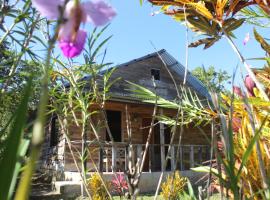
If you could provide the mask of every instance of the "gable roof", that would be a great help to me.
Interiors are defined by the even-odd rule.
[[[128,70],[135,75],[137,69],[144,66],[144,69],[153,68],[158,64],[160,68],[164,68],[162,73],[169,73],[165,70],[164,63],[165,63],[167,67],[173,75],[177,82],[177,84],[182,84],[183,82],[185,71],[185,67],[177,61],[174,57],[169,54],[166,50],[162,49],[162,50],[147,55],[130,61],[122,64],[115,67],[116,76],[117,78],[117,71],[123,79],[127,78],[128,81],[134,82],[147,88],[153,91],[153,87],[152,84],[145,84],[145,81],[140,81],[136,79],[130,80],[130,76],[126,75],[127,71]],[[195,77],[189,72],[187,73],[186,82],[187,86],[203,98],[210,99],[210,96],[205,86]],[[111,87],[111,96],[117,98],[131,99],[136,100],[135,96],[123,86],[125,84],[123,80],[122,82]],[[166,84],[162,86],[162,82],[157,81],[157,86],[160,90],[164,89],[168,90],[166,96],[162,92],[157,91],[157,94],[163,97],[171,100],[176,98],[176,93],[175,88],[166,88]],[[146,71],[141,73],[147,73]]]
[[[177,73],[177,74],[180,78],[182,80],[184,79],[185,71],[185,67],[180,63],[164,49],[163,49],[159,51],[148,55],[149,56],[160,56],[164,62],[165,62],[169,69],[171,69]],[[210,96],[208,91],[202,82],[194,76],[188,71],[186,79],[187,85],[188,85],[195,91],[202,96],[208,98],[210,98]],[[144,57],[140,58],[143,59],[143,58]]]
[[[122,80],[118,81],[111,86],[109,93],[111,100],[124,101],[133,101],[140,102],[142,99],[139,98],[130,91],[130,85],[125,81],[129,81],[139,85],[141,85],[153,91],[154,89],[152,83],[150,74],[149,69],[158,67],[164,74],[168,73],[164,66],[165,63],[167,67],[173,75],[176,80],[177,84],[182,84],[183,82],[185,71],[185,67],[180,63],[164,49],[144,56],[116,66],[106,70],[100,71],[100,75],[103,75],[107,71],[113,68],[115,69],[111,77],[111,81],[112,80],[121,76]],[[157,81],[157,95],[170,100],[176,99],[176,91],[172,82],[171,78],[167,75],[170,80],[163,81]],[[206,99],[210,99],[210,96],[205,86],[195,77],[188,71],[186,79],[186,84],[189,88],[195,92],[202,98]],[[91,75],[83,78],[82,80],[85,81],[91,79]],[[150,77],[146,78],[146,73]],[[148,73],[144,71],[148,69]],[[167,84],[170,81],[171,84]]]

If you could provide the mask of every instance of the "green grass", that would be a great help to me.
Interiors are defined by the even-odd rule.
[[[150,195],[142,195],[136,198],[139,200],[153,200],[154,199],[154,195],[148,194]],[[113,199],[116,200],[120,200],[120,197],[118,196],[114,196]],[[160,194],[158,197],[158,200],[162,200],[163,199]],[[121,199],[126,199],[124,198],[123,198]]]
[[[142,195],[137,198],[139,200],[152,200],[154,199],[154,195],[150,194],[148,195]],[[220,200],[220,195],[218,194],[212,194],[214,195],[210,197],[210,200]],[[116,196],[114,196],[113,199],[116,200],[120,200],[120,197]],[[160,194],[158,197],[158,200],[163,200],[162,196]],[[126,198],[122,198],[123,200]]]

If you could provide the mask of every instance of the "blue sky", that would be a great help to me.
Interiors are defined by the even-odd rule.
[[[110,35],[113,35],[106,47],[107,51],[106,62],[112,62],[116,65],[146,55],[155,51],[151,43],[152,42],[157,49],[164,49],[184,65],[185,61],[186,27],[175,21],[171,18],[162,14],[151,16],[151,12],[158,10],[158,7],[152,7],[151,4],[146,2],[141,6],[138,0],[108,0],[111,5],[117,10],[117,15],[113,20],[103,36],[104,38]],[[232,74],[236,66],[241,64],[238,58],[231,48],[226,40],[222,39],[213,46],[204,51],[202,46],[197,48],[189,48],[189,70],[191,70],[198,66],[204,65],[206,68],[212,65],[218,70],[220,69],[228,71],[229,74]],[[253,37],[253,26],[245,25],[233,33],[238,37],[235,41],[245,58],[264,57],[264,53]],[[247,32],[251,34],[251,40],[245,47],[243,44],[243,40]],[[253,61],[249,61],[249,64],[255,67],[262,67],[264,62]],[[199,38],[189,31],[189,41],[194,42]],[[259,33],[268,36],[269,34],[269,30],[260,28],[257,28]],[[92,25],[88,25],[83,28],[87,29],[90,34],[93,29]],[[239,73],[238,73],[235,85],[241,84]],[[82,55],[74,60],[77,61],[82,61]],[[61,54],[57,47],[56,52]]]
[[[110,26],[106,31],[107,36],[108,35],[112,34],[113,36],[107,46],[108,50],[106,60],[114,62],[114,64],[119,64],[145,55],[155,51],[150,41],[155,45],[157,49],[165,49],[178,60],[183,64],[185,61],[185,27],[167,16],[161,14],[153,16],[149,15],[153,10],[150,4],[145,2],[143,6],[140,6],[139,0],[111,0],[110,3],[116,8],[118,15],[112,22]],[[218,69],[226,70],[230,73],[232,73],[235,67],[240,63],[237,57],[225,39],[223,39],[209,49],[205,50],[201,47],[189,49],[189,69],[192,69],[198,66],[204,65],[206,68],[211,65],[215,66]],[[237,37],[236,43],[243,54],[246,58],[255,57],[263,57],[264,55],[263,51],[261,50],[253,37],[253,26],[245,25],[234,33]],[[249,32],[251,36],[251,40],[245,47],[242,42],[247,32]],[[254,66],[259,67],[263,66],[262,62],[249,62]],[[199,37],[195,37],[190,31],[189,38],[190,41],[195,41]],[[270,31],[258,29],[260,33],[268,34]],[[156,11],[158,8],[154,8]]]

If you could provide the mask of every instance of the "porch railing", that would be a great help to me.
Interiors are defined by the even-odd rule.
[[[167,144],[162,145],[160,144],[150,144],[149,148],[147,152],[145,162],[143,167],[143,171],[147,172],[162,171],[170,171],[174,169],[181,170],[188,170],[193,167],[199,166],[205,161],[210,160],[210,146],[206,145],[180,145],[182,146],[174,145],[171,146],[171,153],[168,160],[167,165],[165,169],[163,168],[166,157],[168,153],[169,145]],[[115,172],[127,170],[129,165],[135,166],[137,162],[141,164],[143,152],[145,149],[145,144],[131,144],[129,145],[125,143],[115,143],[114,145],[108,144],[98,145],[100,146],[94,145],[97,151],[98,149],[98,155],[96,158],[95,162],[98,166],[100,172],[110,172],[115,171]],[[93,144],[88,147],[93,147]]]

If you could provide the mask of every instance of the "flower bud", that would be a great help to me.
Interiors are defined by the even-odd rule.
[[[243,97],[242,91],[240,87],[234,86],[233,87],[233,93],[238,95],[239,97]]]
[[[248,74],[245,78],[245,85],[248,91],[248,94],[251,96],[255,96],[254,93],[253,89],[257,86],[256,85],[255,83],[249,75]]]

